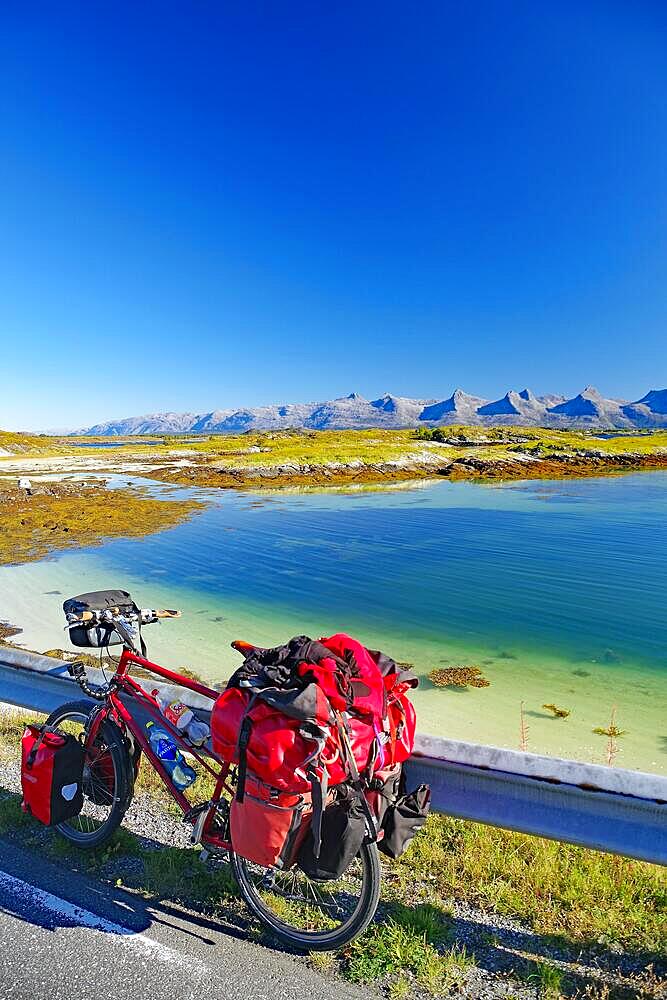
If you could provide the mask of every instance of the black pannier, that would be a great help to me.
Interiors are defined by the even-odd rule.
[[[308,877],[317,881],[337,880],[343,876],[359,852],[367,833],[367,816],[360,800],[355,794],[347,794],[327,806],[322,814],[321,842],[316,844],[314,831],[312,823],[298,855],[297,864]]]
[[[393,805],[388,808],[383,819],[384,836],[378,844],[380,850],[393,859],[397,859],[406,851],[416,834],[424,824],[430,811],[430,803],[431,795],[429,785],[421,784],[414,791],[400,796]]]
[[[85,612],[112,611],[124,620],[123,624],[135,643],[140,637],[140,613],[130,594],[123,590],[107,590],[83,594],[66,600],[62,606],[68,621],[78,618]],[[114,628],[113,623],[105,624],[92,623],[89,627],[84,623],[70,628],[69,633],[72,644],[79,647],[103,647],[123,644],[125,640]]]

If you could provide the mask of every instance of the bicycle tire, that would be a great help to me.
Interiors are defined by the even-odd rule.
[[[132,799],[134,789],[133,772],[130,756],[123,734],[114,723],[106,719],[100,728],[100,736],[109,753],[113,768],[113,789],[108,792],[110,805],[108,817],[95,828],[86,830],[76,828],[76,820],[80,821],[80,816],[56,825],[58,832],[70,842],[85,849],[99,848],[108,842],[121,824]],[[61,726],[68,721],[84,724],[95,707],[93,702],[81,700],[67,703],[54,710],[46,720],[46,724],[53,726]],[[86,800],[99,806],[99,793],[96,801],[95,797],[86,794],[86,778],[84,775],[84,809]]]
[[[244,901],[255,916],[277,939],[298,951],[334,951],[347,944],[366,930],[375,915],[379,901],[381,883],[379,853],[376,843],[364,843],[357,857],[362,862],[363,874],[362,889],[357,906],[349,919],[334,930],[326,931],[302,931],[280,919],[264,904],[248,873],[248,865],[245,859],[230,851],[231,868]]]

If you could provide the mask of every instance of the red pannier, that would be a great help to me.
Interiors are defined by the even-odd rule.
[[[359,770],[363,772],[367,765],[373,732],[379,741],[373,769],[385,768],[407,760],[413,751],[416,726],[416,712],[406,693],[419,684],[416,676],[381,652],[369,650],[356,640],[345,634],[341,633],[321,640],[322,644],[343,659],[353,656],[358,676],[352,679],[355,695],[351,711],[351,736],[354,754]],[[368,727],[372,728],[371,740],[367,743]]]
[[[293,862],[308,831],[312,814],[310,795],[280,791],[258,780],[250,775],[246,775],[242,800],[234,797],[230,810],[230,827],[232,847],[235,852],[248,860],[264,867],[288,868]]]
[[[326,770],[329,785],[334,786],[348,780],[349,772],[341,753],[333,709],[348,708],[343,713],[353,755],[359,772],[368,774],[404,761],[412,752],[415,729],[415,711],[405,692],[418,683],[415,677],[397,666],[389,657],[369,650],[350,636],[340,633],[320,641],[334,656],[320,658],[317,663],[304,662],[298,663],[297,672],[303,685],[292,698],[272,688],[230,687],[223,692],[214,704],[211,723],[213,749],[222,759],[239,764],[241,728],[245,721],[248,726],[245,753],[247,770],[279,790],[308,793],[312,786],[312,775],[306,774],[309,764],[313,763]],[[351,665],[348,676],[341,676],[340,660]],[[343,701],[341,690],[347,690],[347,701]]]
[[[346,784],[349,802],[355,803],[354,827],[383,837],[385,823],[398,806],[402,762],[412,753],[416,715],[406,693],[417,684],[417,678],[385,655],[368,649],[343,632],[315,642],[303,635],[282,646],[265,650],[243,643],[233,644],[246,658],[212,708],[211,722],[212,750],[224,760],[239,767],[237,789],[230,811],[230,835],[234,852],[263,867],[285,868],[295,863],[309,865],[299,853],[302,844],[316,871],[324,870],[318,852],[336,853],[328,819],[330,806],[341,813],[340,800],[327,791]]]
[[[75,737],[44,726],[29,725],[25,730],[22,739],[22,761],[21,776],[23,796],[22,810],[47,825],[59,824],[79,814],[83,805],[82,785],[84,760],[84,749]]]
[[[335,760],[338,756],[337,736],[334,729],[322,729],[327,735],[326,743],[317,739],[300,720],[289,716],[258,698],[251,704],[253,696],[247,689],[229,688],[220,695],[213,707],[211,721],[212,743],[214,750],[224,761],[239,764],[239,740],[242,726],[246,716],[250,722],[246,756],[248,770],[277,789],[298,792],[311,791],[311,780],[306,773],[309,762],[322,754],[323,760],[329,759]]]

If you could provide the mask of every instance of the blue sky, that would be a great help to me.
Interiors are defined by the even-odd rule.
[[[328,398],[351,392],[445,397],[456,385],[492,398],[511,387],[573,393],[592,381],[606,394],[634,397],[667,384],[667,19],[663,3],[559,2],[397,3],[194,3],[3,5],[0,36],[0,427],[35,428],[84,425],[102,419],[165,409],[202,411],[218,407]]]

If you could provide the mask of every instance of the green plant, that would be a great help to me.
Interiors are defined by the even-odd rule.
[[[449,940],[452,932],[452,918],[449,912],[430,903],[407,905],[401,902],[396,902],[391,909],[391,917],[398,924],[413,933],[423,935],[430,944],[439,945]]]
[[[619,750],[617,740],[621,737],[627,734],[627,731],[619,729],[615,724],[616,706],[614,706],[611,712],[610,723],[608,727],[596,727],[591,731],[597,735],[607,736],[607,764],[612,767]]]
[[[388,989],[388,993],[390,1000],[403,1000],[412,994],[412,985],[410,980],[405,973],[400,973],[394,980],[390,982]]]
[[[537,964],[536,971],[532,973],[527,977],[527,981],[538,986],[540,997],[546,1000],[558,1000],[561,996],[561,989],[564,979],[564,974],[562,970],[556,966],[546,962]]]
[[[525,720],[524,702],[520,701],[520,734],[519,749],[525,753],[528,749],[528,740],[529,728]]]
[[[411,972],[423,988],[433,994],[440,992],[445,980],[446,965],[434,946],[428,942],[426,935],[403,925],[391,918],[385,922],[374,924],[364,936],[351,944],[347,952],[346,975],[352,982],[367,983],[385,979],[390,976],[400,976]]]
[[[442,912],[442,901],[459,900],[489,912],[510,916],[524,922],[538,934],[563,936],[583,945],[613,944],[624,949],[658,953],[664,950],[664,915],[667,909],[667,889],[662,868],[584,848],[439,815],[431,816],[404,857],[393,863],[387,874],[387,889],[395,899],[419,899]],[[444,914],[445,926],[451,926],[451,919]]]
[[[464,945],[459,947],[455,945],[441,957],[442,967],[439,973],[440,980],[447,991],[456,988],[460,988],[464,983],[470,970],[476,967],[476,962],[473,956],[468,954]]]

